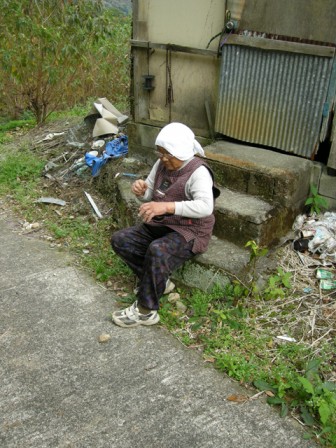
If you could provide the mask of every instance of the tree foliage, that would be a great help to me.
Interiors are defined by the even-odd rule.
[[[84,100],[88,95],[101,94],[112,99],[109,91],[100,92],[101,83],[107,88],[112,69],[120,71],[116,79],[127,84],[128,80],[128,42],[130,31],[130,19],[119,14],[114,10],[104,8],[101,1],[73,0],[3,0],[0,18],[0,34],[1,38],[0,53],[0,79],[2,87],[0,94],[1,103],[9,108],[10,104],[19,110],[30,109],[41,124],[52,111]]]

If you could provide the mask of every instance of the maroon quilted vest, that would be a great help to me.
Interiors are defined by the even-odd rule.
[[[153,194],[152,200],[158,202],[176,202],[188,200],[185,191],[185,186],[188,180],[194,171],[202,165],[208,169],[213,177],[213,173],[205,161],[200,158],[195,157],[185,166],[182,169],[174,171],[167,170],[162,162],[159,164],[154,183]],[[192,250],[195,254],[205,252],[207,249],[214,225],[215,219],[213,214],[204,218],[189,218],[176,215],[166,214],[168,215],[156,216],[150,222],[151,225],[155,225],[166,226],[181,234],[185,238],[187,242],[194,240],[194,242]]]

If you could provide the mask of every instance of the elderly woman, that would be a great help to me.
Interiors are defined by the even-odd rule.
[[[139,209],[139,215],[143,219],[143,224],[118,231],[112,237],[112,248],[123,259],[136,275],[138,279],[137,299],[133,305],[121,311],[117,311],[112,314],[113,321],[118,325],[124,327],[133,327],[141,325],[152,325],[158,323],[160,319],[158,313],[160,297],[171,289],[172,283],[168,280],[171,273],[185,262],[198,254],[206,251],[210,240],[215,220],[213,215],[214,199],[219,194],[214,184],[212,172],[202,157],[195,157],[196,153],[204,157],[204,152],[191,129],[180,123],[171,123],[163,128],[158,135],[155,143],[157,148],[156,154],[158,158],[146,180],[136,180],[132,186],[132,191],[143,203]]]

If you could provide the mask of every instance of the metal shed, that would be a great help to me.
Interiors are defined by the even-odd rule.
[[[282,0],[172,0],[133,0],[133,33],[132,46],[133,68],[133,129],[131,138],[137,146],[148,147],[152,146],[155,134],[150,127],[161,127],[171,121],[181,121],[192,127],[199,137],[211,138],[214,134],[265,147],[312,159],[317,155],[321,141],[331,141],[330,160],[334,160],[332,139],[334,135],[331,131],[335,108],[336,80],[335,48],[336,40],[336,12],[333,0]]]

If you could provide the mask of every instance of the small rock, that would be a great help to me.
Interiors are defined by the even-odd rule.
[[[83,252],[84,254],[88,254],[91,252],[87,249],[84,249]]]
[[[40,224],[37,222],[33,223],[30,225],[31,230],[32,229],[36,229],[40,228]]]
[[[98,342],[100,343],[104,343],[108,342],[111,338],[112,337],[108,334],[104,334],[106,333],[102,334],[98,337]]]
[[[187,307],[181,302],[180,301],[176,301],[176,304],[175,302],[177,310],[181,312],[181,313],[185,313],[187,311]]]
[[[176,303],[180,298],[180,294],[178,293],[170,293],[168,296],[168,302],[174,304],[172,303]]]
[[[129,293],[125,292],[119,292],[116,294],[120,297],[124,298],[129,296]]]

